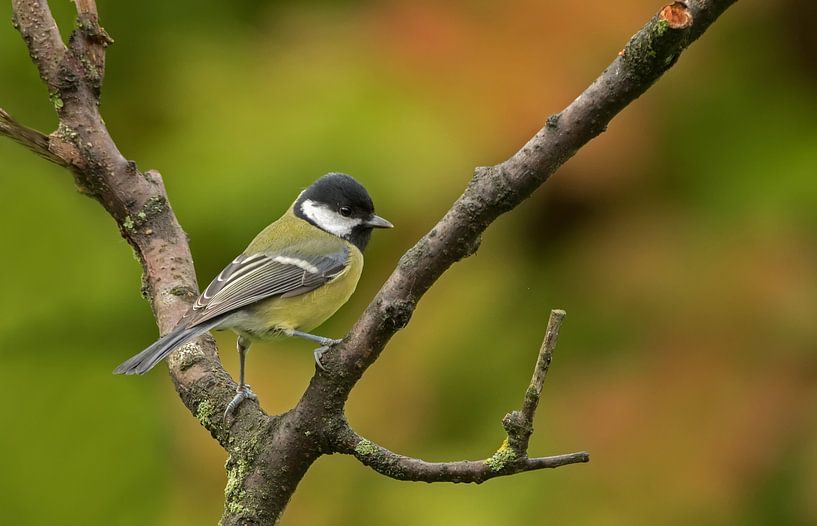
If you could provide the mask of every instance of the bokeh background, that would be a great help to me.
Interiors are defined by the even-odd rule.
[[[410,325],[398,335],[353,393],[347,414],[362,434],[398,452],[435,460],[487,457],[504,438],[499,419],[521,401],[551,307],[568,312],[536,425],[530,453],[543,455],[588,449],[592,463],[494,480],[479,487],[392,482],[344,456],[320,458],[296,492],[282,525],[715,524],[816,524],[817,516],[817,51],[812,2],[741,0],[649,91],[517,210],[492,225],[477,256],[455,265],[423,299]],[[347,171],[365,183],[396,230],[375,233],[358,293],[320,332],[341,337],[405,251],[458,196],[476,165],[497,163],[510,155],[596,76],[662,2],[642,0],[612,2],[466,1],[98,1],[104,27],[113,35],[103,99],[105,120],[126,157],[163,173],[174,208],[189,235],[201,282],[207,282],[310,181],[329,170]],[[111,369],[157,337],[150,310],[138,293],[141,270],[102,207],[75,192],[70,175],[8,141],[0,141],[0,176],[3,292],[0,296],[0,387],[2,398],[0,505],[5,525],[195,525],[216,523],[222,511],[225,454],[180,404],[163,367],[140,378],[113,377]],[[249,358],[249,379],[267,411],[282,412],[294,404],[313,373],[312,347],[304,341],[255,346]],[[0,29],[0,105],[31,126],[51,131],[56,117],[19,36],[7,22]],[[227,370],[238,370],[231,335],[218,335]],[[71,2],[51,2],[65,34],[72,26]]]

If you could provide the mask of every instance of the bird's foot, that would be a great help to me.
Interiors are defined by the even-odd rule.
[[[236,391],[236,394],[227,406],[224,414],[225,420],[228,416],[232,415],[242,402],[246,399],[257,400],[257,396],[251,390],[249,384],[239,385]]]
[[[326,368],[322,365],[321,359],[324,353],[332,346],[341,343],[342,339],[321,338],[320,342],[322,346],[314,350],[313,353],[317,366],[323,371],[326,371]]]

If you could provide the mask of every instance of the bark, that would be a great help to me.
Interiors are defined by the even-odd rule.
[[[222,416],[236,386],[220,364],[213,340],[206,336],[175,351],[168,360],[171,377],[184,404],[229,454],[223,525],[275,524],[304,474],[319,455],[336,453],[349,454],[380,473],[400,480],[479,482],[496,477],[590,460],[586,452],[529,459],[527,451],[533,420],[564,312],[553,311],[532,380],[519,410],[508,413],[502,421],[509,438],[490,458],[477,461],[431,463],[393,453],[358,435],[345,419],[344,406],[351,390],[396,332],[407,325],[420,298],[453,263],[478,251],[481,233],[499,216],[520,204],[582,146],[605,130],[611,119],[650,87],[735,0],[693,0],[666,5],[633,36],[606,70],[564,110],[547,118],[546,125],[511,158],[496,166],[477,168],[467,188],[433,229],[400,259],[399,264],[342,343],[324,355],[325,372],[318,369],[296,407],[281,415],[267,416],[254,401],[241,404],[236,417],[228,422]],[[104,78],[105,48],[114,42],[100,25],[94,0],[76,0],[77,26],[65,46],[45,0],[13,0],[14,21],[47,88],[61,124],[49,136],[23,126],[0,109],[0,135],[10,137],[44,158],[72,170],[78,189],[102,203],[138,256],[144,270],[142,293],[149,300],[161,332],[169,331],[196,298],[198,287],[186,237],[173,212],[158,171],[141,171],[119,152],[99,113],[99,98]]]

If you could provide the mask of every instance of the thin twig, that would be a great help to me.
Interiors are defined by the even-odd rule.
[[[530,384],[525,392],[525,398],[522,404],[522,416],[527,424],[533,425],[533,418],[536,412],[536,408],[539,404],[539,399],[542,395],[542,387],[544,386],[551,360],[553,360],[553,351],[556,350],[556,343],[559,339],[559,331],[565,318],[565,311],[558,309],[550,311],[547,330],[545,336],[539,349],[539,354],[536,359],[536,365],[533,370],[533,375],[530,380]]]
[[[527,423],[532,424],[533,420],[552,358],[552,355],[557,343],[561,325],[566,315],[566,311],[559,309],[551,311],[545,336],[541,345],[534,371],[532,376],[531,381],[525,396],[521,413]]]
[[[552,310],[550,314],[546,332],[540,348],[531,381],[525,393],[521,410],[508,413],[503,420],[503,425],[508,433],[509,444],[518,455],[526,455],[530,437],[533,431],[533,422],[543,387],[558,339],[560,328],[566,314],[564,310]]]
[[[399,480],[430,482],[481,483],[492,478],[511,475],[522,472],[558,467],[578,463],[585,463],[589,461],[589,456],[585,451],[553,456],[529,458],[517,456],[513,450],[506,446],[501,448],[489,458],[475,461],[429,462],[395,453],[359,435],[346,424],[335,436],[334,449],[339,453],[352,455],[363,464],[384,475]]]

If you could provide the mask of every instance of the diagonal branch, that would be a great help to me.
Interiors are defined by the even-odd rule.
[[[337,375],[342,373],[344,380],[338,389],[344,400],[364,372],[375,360],[393,335],[407,325],[420,298],[453,263],[476,252],[482,232],[500,215],[513,209],[528,197],[585,144],[604,131],[614,116],[643,93],[676,62],[683,50],[706,30],[714,20],[736,0],[691,0],[687,3],[675,2],[663,8],[631,38],[624,48],[599,77],[563,111],[549,117],[545,125],[525,146],[509,159],[496,166],[478,168],[466,189],[440,221],[403,256],[396,268],[352,329],[337,353],[327,353],[324,365]]]
[[[527,457],[528,442],[533,430],[533,421],[556,343],[560,327],[565,315],[564,310],[552,310],[544,340],[540,348],[535,368],[520,411],[513,411],[503,418],[503,425],[509,436],[490,458],[478,461],[430,462],[397,454],[360,436],[343,420],[334,435],[333,447],[335,452],[352,455],[365,465],[384,475],[400,480],[432,482],[481,483],[489,479],[523,472],[589,462],[589,453],[579,452],[547,457]]]

